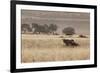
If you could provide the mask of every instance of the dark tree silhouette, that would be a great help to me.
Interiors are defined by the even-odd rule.
[[[70,36],[74,34],[75,34],[75,29],[72,27],[67,27],[63,29],[62,32],[67,35],[71,35]]]
[[[42,33],[44,33],[45,32],[44,27],[43,25],[39,25],[37,31],[38,29],[39,34]]]
[[[30,32],[33,30],[31,29],[29,24],[22,24],[21,27],[21,29],[23,33]]]
[[[44,31],[43,32],[47,34],[51,31],[49,31],[49,26],[46,24],[43,25],[43,29]]]
[[[27,32],[25,31],[30,31],[34,33],[34,34],[38,34],[43,33],[44,34],[53,33],[54,35],[54,33],[57,29],[57,25],[53,24],[47,25],[48,24],[40,25],[36,23],[33,23],[29,25],[27,24],[22,24],[22,31]]]
[[[39,25],[38,28],[38,32],[46,34],[50,33],[49,32],[49,26],[46,24],[42,25]]]
[[[54,35],[54,33],[57,29],[57,25],[53,24],[50,24],[49,27],[50,33],[53,33]]]
[[[32,28],[37,28],[38,26],[38,24],[36,23],[32,23]]]
[[[37,34],[38,32],[40,35],[39,26],[37,23],[32,23],[32,31],[34,29],[33,33]]]
[[[39,33],[37,34],[44,33],[46,32],[45,26],[44,25],[40,25],[35,23],[32,24],[32,29],[34,29],[34,33]]]

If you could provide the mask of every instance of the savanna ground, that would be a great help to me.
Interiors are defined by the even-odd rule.
[[[38,35],[26,34],[22,34],[22,51],[21,55],[22,53],[21,59],[22,63],[40,62],[55,61],[61,61],[76,60],[86,60],[90,58],[90,40],[89,36],[88,38],[79,38],[78,36],[74,36],[70,38],[68,36],[60,35]],[[78,43],[81,46],[74,47],[74,48],[71,46],[67,46],[64,44],[62,39],[64,38],[65,39],[74,39],[74,41]]]

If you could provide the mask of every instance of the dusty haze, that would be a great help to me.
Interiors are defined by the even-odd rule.
[[[90,32],[90,14],[88,13],[84,13],[80,12],[82,13],[78,12],[64,12],[58,11],[60,12],[56,11],[41,11],[37,10],[39,11],[35,10],[21,10],[21,24],[25,24],[24,23],[28,24],[37,23],[41,25],[45,24],[49,24],[47,25],[52,24],[56,24],[58,27],[57,31],[58,33],[62,33],[62,29],[66,27],[69,27],[70,26],[75,28],[77,34],[88,34],[89,36]]]

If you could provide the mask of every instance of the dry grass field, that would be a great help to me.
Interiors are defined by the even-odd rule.
[[[77,37],[77,35],[70,38],[68,36],[60,35],[38,35],[26,34],[22,34],[22,51],[21,55],[22,53],[21,59],[22,63],[40,62],[53,61],[61,61],[76,60],[86,60],[90,58],[90,40],[89,36],[88,38],[81,38]],[[63,38],[68,39],[74,39],[74,41],[78,43],[81,46],[74,47],[70,46],[66,46],[63,42],[62,38],[63,40]]]

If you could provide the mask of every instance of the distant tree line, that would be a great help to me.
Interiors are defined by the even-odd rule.
[[[28,25],[30,24],[22,24],[21,27],[22,33],[33,32],[31,33],[38,34],[42,34],[40,33],[45,34],[54,34],[55,32],[56,30],[57,32],[57,28],[58,28],[56,24],[54,24],[46,25],[48,24],[40,25],[36,23],[31,23],[33,24]]]
[[[36,23],[31,23],[33,24],[23,24],[21,25],[21,29],[22,33],[29,33],[30,32],[34,34],[54,34],[58,35],[58,33],[56,32],[58,28],[59,27],[55,24],[48,24],[50,25],[46,24],[40,25]],[[75,34],[75,29],[72,27],[66,27],[62,30],[62,34],[63,33],[66,35],[71,35]]]

